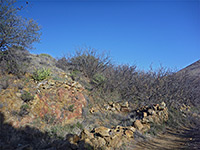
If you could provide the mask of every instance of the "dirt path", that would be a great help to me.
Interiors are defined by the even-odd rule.
[[[178,130],[175,131],[171,129],[167,129],[165,133],[161,134],[156,137],[149,140],[136,143],[134,149],[139,150],[200,150],[200,126],[196,126],[196,127],[189,128],[185,128]]]

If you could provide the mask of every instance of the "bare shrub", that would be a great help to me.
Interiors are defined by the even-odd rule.
[[[81,49],[77,51],[76,51],[74,55],[67,57],[69,58],[64,57],[58,60],[57,65],[59,67],[63,69],[64,70],[66,70],[67,66],[66,68],[67,65],[69,69],[70,70],[74,71],[77,70],[81,72],[87,77],[91,79],[93,78],[93,77],[96,73],[100,73],[104,71],[109,63],[110,63],[110,59],[109,56],[105,55],[104,53],[100,54],[99,55],[95,49],[87,48],[83,49],[85,50]]]
[[[60,68],[65,71],[69,70],[68,69],[68,61],[64,55],[62,58],[58,59],[56,63],[56,67]]]
[[[0,54],[0,64],[1,72],[4,73],[10,73],[18,76],[19,77],[27,72],[26,71],[26,70],[28,66],[29,59],[27,57],[28,53],[29,52],[23,49],[24,48],[13,46],[15,47],[13,47],[6,51],[1,51]]]

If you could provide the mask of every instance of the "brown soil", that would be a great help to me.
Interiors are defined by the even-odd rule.
[[[156,137],[145,141],[137,142],[135,146],[134,145],[134,149],[139,150],[196,150],[200,149],[200,126],[194,126],[196,127],[184,128],[178,130],[168,129],[167,129],[165,133],[160,134]]]

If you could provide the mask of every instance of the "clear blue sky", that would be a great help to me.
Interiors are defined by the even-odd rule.
[[[50,54],[54,57],[60,57],[64,54],[71,53],[79,46],[86,45],[98,49],[100,53],[107,50],[115,63],[122,64],[135,64],[141,69],[148,69],[151,63],[153,64],[153,68],[158,68],[160,64],[166,67],[180,69],[200,59],[200,0],[27,0],[29,3],[27,9],[23,11],[22,15],[35,20],[42,26],[41,44],[35,44],[36,49],[31,52],[36,53],[46,53]],[[25,4],[26,0],[20,0],[19,4]]]

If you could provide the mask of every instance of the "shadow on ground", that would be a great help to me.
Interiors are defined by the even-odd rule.
[[[71,144],[68,140],[64,139],[65,140],[52,138],[46,133],[44,133],[35,128],[34,128],[27,126],[26,127],[17,129],[13,127],[9,124],[8,123],[4,123],[4,116],[0,111],[0,149],[3,150],[79,150],[94,149],[90,145],[85,143],[82,141],[78,142],[78,144]],[[66,135],[66,137],[69,137],[73,135],[71,135]]]

